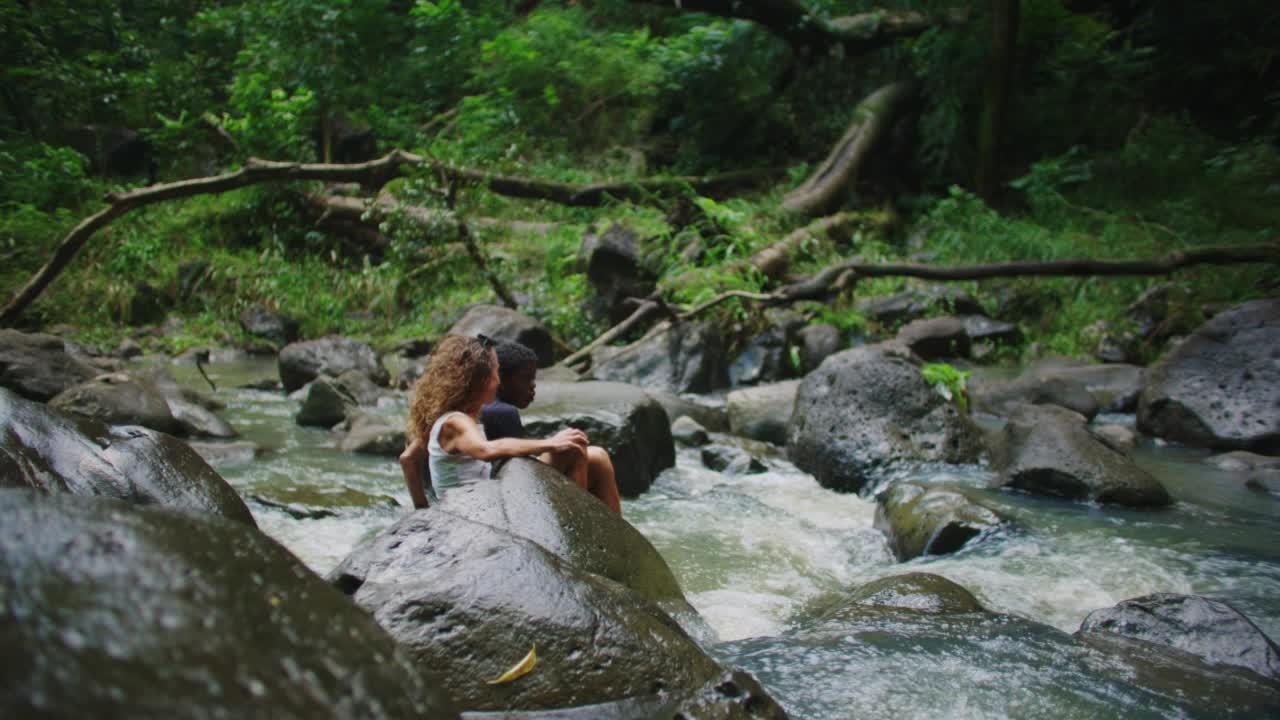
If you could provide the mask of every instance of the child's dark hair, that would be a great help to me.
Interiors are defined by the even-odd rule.
[[[520,343],[509,341],[499,341],[495,348],[498,361],[500,377],[506,377],[523,368],[531,365],[537,368],[537,356],[531,349]]]

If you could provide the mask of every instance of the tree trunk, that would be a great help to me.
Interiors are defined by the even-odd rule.
[[[975,182],[978,195],[988,202],[993,201],[999,190],[1000,147],[1005,131],[1016,64],[1017,40],[1020,11],[1020,0],[986,0],[988,38],[990,43],[987,58],[983,110],[980,125],[979,150]]]
[[[879,89],[862,101],[854,111],[854,118],[847,131],[816,171],[800,186],[786,195],[782,205],[787,210],[808,215],[818,215],[829,210],[841,200],[843,192],[855,182],[859,169],[878,141],[891,125],[899,108],[914,92],[913,83],[897,82]]]

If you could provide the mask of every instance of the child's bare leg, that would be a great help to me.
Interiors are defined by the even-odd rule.
[[[587,450],[587,484],[586,489],[599,499],[614,512],[621,515],[620,496],[617,486],[615,474],[611,459],[607,451],[598,446],[590,446]]]

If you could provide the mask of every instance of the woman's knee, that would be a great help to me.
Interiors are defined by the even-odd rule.
[[[593,445],[587,448],[587,457],[588,461],[592,466],[613,468],[611,458],[607,451],[603,447]]]

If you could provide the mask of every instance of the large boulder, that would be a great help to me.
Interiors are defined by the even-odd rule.
[[[386,632],[278,544],[252,528],[214,518],[197,518],[159,508],[142,508],[106,498],[43,497],[31,491],[0,490],[0,583],[6,598],[0,605],[0,642],[7,650],[0,715],[8,717],[78,718],[82,717],[191,718],[279,717],[284,718],[454,718],[459,717],[433,681],[412,664]]]
[[[829,356],[841,350],[843,343],[839,329],[829,323],[816,323],[805,326],[796,332],[796,338],[802,373],[808,373],[815,369]]]
[[[338,379],[322,376],[308,384],[302,404],[295,418],[297,425],[330,428],[344,421],[349,413],[357,407],[357,401]]]
[[[597,234],[593,228],[584,235],[578,256],[579,268],[584,271],[596,294],[592,304],[597,313],[608,318],[611,323],[620,322],[634,310],[623,302],[629,298],[644,298],[654,290],[654,278],[642,268],[640,261],[639,238],[633,231],[615,223],[604,232]]]
[[[181,426],[183,434],[189,437],[227,439],[237,437],[239,433],[215,412],[225,408],[224,404],[202,393],[180,384],[164,366],[157,365],[130,371],[130,376],[152,388],[163,397],[173,417]]]
[[[667,415],[661,406],[638,388],[620,383],[593,382],[571,383],[538,383],[536,400],[521,414],[527,437],[545,437],[570,426],[586,432],[591,443],[605,448],[611,456],[620,493],[626,497],[634,497],[646,492],[659,473],[675,464],[674,444]]]
[[[243,310],[239,316],[239,322],[246,333],[252,336],[267,339],[279,347],[283,347],[298,340],[299,322],[294,318],[258,305]]]
[[[1101,412],[1116,412],[1131,411],[1136,405],[1138,395],[1142,386],[1144,371],[1140,366],[1122,364],[1089,364],[1065,358],[1051,357],[1025,369],[1016,379],[1007,381],[988,381],[976,380],[970,384],[969,393],[975,410],[1001,416],[1009,416],[1020,404],[1049,404],[1064,407],[1091,418]]]
[[[30,400],[47,401],[66,390],[89,380],[99,374],[98,370],[68,352],[67,345],[63,339],[54,335],[35,333],[30,334],[8,329],[0,329],[0,387],[5,387]]]
[[[913,356],[902,348],[887,344],[856,348],[833,355],[801,382],[788,430],[788,455],[798,467],[815,475],[821,486],[848,492],[859,492],[879,471],[898,461],[961,463],[976,462],[981,454],[981,434],[974,424],[934,390],[922,376]]]
[[[793,411],[800,381],[794,380],[732,391],[726,396],[730,430],[733,434],[782,445],[786,443],[787,427]]]
[[[763,382],[770,382],[796,376],[795,370],[792,366],[786,333],[783,328],[776,327],[768,329],[752,338],[728,366],[727,372],[730,385],[735,387]]]
[[[1280,453],[1280,298],[1248,302],[1217,315],[1149,370],[1138,408],[1138,428],[1149,434],[1192,445],[1222,449],[1237,449],[1272,454]]]
[[[642,340],[624,348],[601,347],[592,354],[591,375],[596,379],[631,383],[645,388],[675,393],[704,393],[728,386],[727,365],[723,337],[719,328],[709,323],[685,323],[673,325],[662,324]]]
[[[1130,458],[1101,442],[1087,430],[1083,416],[1060,407],[1049,405],[1022,405],[1010,418],[1001,432],[993,456],[993,468],[999,473],[1003,486],[1032,493],[1072,499],[1141,507],[1168,505],[1173,500],[1159,481],[1135,464]]]
[[[51,407],[66,414],[112,425],[139,425],[170,434],[181,434],[184,428],[173,415],[165,398],[153,386],[125,373],[112,373],[103,375],[64,391],[49,401]]]
[[[0,465],[9,467],[0,474],[0,487],[31,487],[45,492],[114,497],[140,504],[156,504],[220,516],[252,525],[254,520],[238,493],[190,447],[174,437],[136,426],[108,426],[93,420],[68,418],[39,403],[31,402],[0,388]]]
[[[1199,596],[1160,593],[1123,601],[1113,607],[1093,611],[1084,619],[1078,635],[1114,634],[1151,644],[1173,648],[1193,655],[1211,664],[1222,664],[1243,667],[1273,681],[1280,681],[1280,647],[1245,616],[1225,602]]]
[[[874,526],[884,534],[898,559],[903,562],[924,555],[939,555],[953,553],[978,536],[993,532],[1003,524],[1003,519],[992,510],[970,499],[958,490],[898,481],[878,495]]]
[[[526,711],[565,708],[643,698],[660,702],[671,698],[679,710],[724,681],[725,672],[659,605],[627,586],[565,560],[541,545],[497,526],[471,520],[450,510],[453,505],[484,518],[528,529],[550,543],[589,544],[607,539],[623,522],[588,504],[596,500],[551,490],[553,508],[535,509],[509,503],[540,502],[535,484],[568,481],[540,475],[508,494],[502,489],[470,499],[447,497],[443,503],[407,516],[352,553],[328,577],[411,652],[420,667],[439,673],[453,700],[463,710]],[[739,718],[784,716],[770,698],[756,688],[751,702],[736,702],[724,692],[720,702],[686,716]],[[638,569],[640,579],[656,576],[616,555],[635,538],[608,543],[605,553],[590,547],[564,548],[563,554],[584,558],[584,565],[611,568],[624,578]],[[532,671],[515,682],[499,685],[488,684],[532,648],[539,658]],[[509,472],[501,472],[492,485],[506,485],[532,461],[522,461]],[[578,524],[563,535],[550,524],[568,518]],[[499,501],[507,512],[494,512],[485,504]],[[519,516],[527,513],[538,519],[526,525]]]
[[[472,307],[450,328],[449,333],[467,336],[482,334],[494,339],[520,343],[532,350],[537,357],[539,367],[547,367],[554,362],[554,350],[550,333],[544,325],[536,319],[505,307],[492,305],[477,305]]]
[[[374,351],[369,345],[345,337],[331,336],[322,339],[292,343],[283,348],[278,357],[278,366],[281,380],[287,394],[297,390],[321,375],[336,377],[351,369],[364,371],[374,382],[384,386],[389,383],[389,375]]]
[[[403,424],[394,424],[389,418],[361,411],[356,411],[347,417],[346,433],[339,443],[339,448],[345,452],[397,458],[406,446],[406,431]]]
[[[862,585],[848,595],[841,606],[827,616],[843,614],[859,614],[870,608],[880,608],[934,615],[978,613],[986,612],[975,596],[964,587],[942,576],[930,573],[914,572],[882,578]]]
[[[700,639],[713,640],[713,633],[685,598],[667,563],[647,539],[629,523],[622,521],[595,497],[583,491],[553,468],[533,459],[515,458],[499,466],[490,482],[466,486],[450,492],[441,500],[442,508],[459,517],[493,527],[537,544],[574,568],[607,578],[621,584],[657,605]]]
[[[895,339],[899,343],[909,348],[922,359],[929,360],[948,358],[966,358],[970,356],[971,340],[965,322],[958,317],[946,316],[912,321],[900,328]]]

